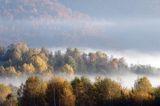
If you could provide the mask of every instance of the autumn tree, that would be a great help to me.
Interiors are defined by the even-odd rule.
[[[22,106],[45,106],[47,105],[45,99],[45,92],[47,87],[46,83],[42,81],[42,80],[37,77],[31,77],[29,78],[28,78],[23,88],[23,94],[21,98],[22,98],[21,101]]]
[[[60,69],[61,71],[62,72],[66,74],[73,75],[75,73],[74,70],[70,65],[66,64]]]
[[[6,100],[3,104],[3,106],[18,106],[18,102],[17,97],[11,94],[9,94],[6,98]]]
[[[65,54],[64,60],[65,64],[67,64],[71,66],[72,67],[74,68],[72,69],[76,69],[76,65],[77,65],[75,60],[72,56],[66,55]]]
[[[26,64],[23,64],[22,69],[22,71],[27,73],[31,73],[35,72],[35,67],[31,64],[33,63],[28,64],[24,63]]]
[[[11,88],[2,84],[0,84],[0,104],[1,104],[5,101],[7,96],[12,93],[12,92]]]
[[[10,66],[6,68],[5,67],[5,72],[7,76],[10,76],[15,77],[17,74],[17,72],[14,66]]]
[[[56,54],[54,56],[53,60],[54,58],[53,64],[54,62],[54,67],[56,70],[60,68],[58,67],[61,67],[65,64],[64,59],[64,55],[60,52],[62,51],[58,51],[54,53]]]
[[[79,49],[75,48],[71,49],[73,48],[67,48],[66,55],[70,56],[76,60],[81,57],[81,53],[80,53]]]
[[[47,101],[49,106],[75,106],[75,96],[73,94],[71,85],[66,81],[64,79],[60,78],[54,78],[56,79],[51,79],[53,80],[49,81],[47,91],[46,89],[46,93]]]
[[[43,72],[47,70],[48,66],[47,62],[44,60],[43,59],[43,58],[38,55],[34,55],[33,57],[32,55],[31,62],[34,66],[36,68],[37,72]]]
[[[39,53],[40,55],[41,50],[37,48],[29,48],[28,52],[24,53],[23,57],[23,61],[26,63],[29,63],[31,58],[34,56],[38,55]]]
[[[145,103],[153,100],[153,95],[152,97],[153,90],[152,86],[150,82],[147,77],[141,77],[143,78],[139,78],[135,83],[134,87],[132,91],[132,98],[135,103],[138,104],[144,105]]]
[[[5,52],[5,57],[4,55],[5,59],[9,60],[10,58],[12,62],[12,66],[14,63],[14,65],[21,62],[22,60],[22,55],[29,50],[28,46],[24,43],[20,42],[18,43],[9,45],[9,46],[6,53]]]
[[[96,106],[96,98],[94,86],[92,85],[89,79],[85,77],[81,77],[81,79],[80,79],[76,77],[71,83],[71,84],[73,88],[74,93],[76,97],[76,106]]]
[[[122,88],[120,84],[116,82],[111,80],[111,79],[106,78],[104,79],[97,79],[97,82],[96,80],[95,85],[97,94],[96,98],[97,96],[96,100],[97,98],[97,104],[101,106],[104,106],[116,103],[117,100],[121,98],[121,94]]]

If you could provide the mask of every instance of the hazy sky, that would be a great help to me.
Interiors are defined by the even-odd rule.
[[[31,47],[46,47],[50,50],[54,51],[58,49],[64,50],[64,48],[73,47],[80,48],[84,52],[94,52],[98,50],[104,51],[110,56],[112,55],[117,58],[124,57],[128,64],[138,64],[151,65],[155,67],[160,68],[160,0],[0,0],[0,44],[5,46],[10,44],[21,41],[25,42]],[[135,78],[139,77],[135,75],[128,76],[126,75],[120,77],[116,75],[111,77],[118,81],[122,81],[121,84],[127,87],[131,87],[131,83],[133,85]],[[159,78],[153,78],[149,77],[154,87],[158,85]],[[14,84],[20,83],[18,81],[16,82],[12,80]],[[120,80],[122,78],[126,80]]]
[[[97,0],[60,0],[60,2],[65,4],[67,6],[74,10],[77,10],[97,19],[99,22],[104,21],[109,22],[107,23],[112,23],[113,25],[106,27],[107,25],[105,27],[105,33],[100,34],[102,35],[97,34],[101,40],[100,43],[96,43],[98,47],[104,47],[112,49],[136,49],[142,51],[159,51],[160,40],[160,29],[159,31],[160,23],[160,11],[159,13],[160,7],[160,1],[158,0],[99,0],[97,3]]]
[[[1,44],[8,43],[16,41],[23,41],[27,43],[32,46],[36,46],[55,47],[83,47],[95,49],[116,50],[134,50],[142,52],[160,52],[160,29],[159,31],[160,25],[160,0],[96,0],[0,0],[0,39]]]
[[[23,41],[27,43],[32,47],[38,47],[59,48],[70,47],[87,48],[87,50],[101,50],[105,51],[111,55],[115,55],[117,57],[123,56],[129,64],[149,64],[153,66],[160,67],[160,46],[160,29],[160,0],[0,0],[0,44],[5,45],[19,41]]]
[[[117,20],[126,19],[132,19],[134,18],[139,19],[155,18],[159,18],[160,14],[159,11],[160,7],[160,1],[158,0],[98,0],[100,1],[94,0],[60,0],[60,2],[74,10],[78,10],[79,11],[101,19],[119,19]]]

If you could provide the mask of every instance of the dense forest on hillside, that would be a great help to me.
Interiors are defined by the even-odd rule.
[[[18,87],[16,87],[13,85],[4,84],[0,84],[0,106],[115,106],[119,105],[128,106],[158,106],[160,103],[160,87],[154,88],[147,77],[143,77],[139,78],[135,81],[134,87],[130,89],[123,87],[120,83],[113,80],[109,78],[105,77],[105,75],[115,74],[119,75],[133,73],[139,75],[159,75],[159,69],[152,67],[148,65],[134,65],[128,66],[123,57],[119,58],[109,57],[108,54],[99,51],[92,53],[86,53],[80,52],[80,50],[76,48],[67,48],[65,52],[57,51],[53,53],[45,48],[29,48],[26,43],[19,42],[21,43],[12,44],[7,47],[0,47],[0,79],[7,79],[12,78],[15,80],[27,76],[27,80]],[[97,76],[93,81],[84,75],[93,75]],[[73,77],[70,81],[63,76],[71,77]],[[77,77],[76,75],[80,75],[82,77]],[[57,76],[60,74],[64,75],[62,76]],[[44,80],[44,77],[49,78]]]
[[[159,74],[159,69],[152,67],[148,65],[134,65],[128,66],[123,57],[122,58],[118,58],[110,57],[105,53],[98,51],[94,53],[84,53],[80,52],[80,50],[76,48],[67,48],[65,53],[63,53],[59,50],[54,53],[45,48],[29,48],[26,43],[19,42],[21,43],[12,44],[7,47],[0,47],[0,76],[3,77],[18,77],[25,74],[26,75],[40,74],[41,75],[48,75],[62,73],[71,75],[78,74],[84,75],[85,74],[100,74],[104,75],[112,73],[127,73],[131,72],[140,75],[155,75]]]

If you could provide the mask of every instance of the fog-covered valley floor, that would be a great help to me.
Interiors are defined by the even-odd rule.
[[[134,85],[135,81],[139,78],[146,76],[150,81],[153,87],[157,87],[160,86],[160,71],[158,66],[160,66],[159,64],[160,56],[158,56],[158,53],[143,53],[131,50],[129,51],[121,51],[107,50],[109,51],[98,49],[100,50],[96,49],[84,48],[79,48],[80,51],[78,52],[87,54],[89,57],[89,53],[94,53],[96,54],[99,50],[101,55],[104,53],[108,56],[110,62],[111,61],[115,59],[113,58],[119,58],[123,57],[125,62],[124,64],[128,66],[127,67],[126,69],[121,69],[117,71],[113,70],[110,72],[108,73],[107,71],[109,70],[101,70],[101,72],[99,73],[88,73],[80,74],[76,73],[72,75],[65,74],[60,72],[59,74],[53,73],[53,74],[49,76],[41,75],[37,75],[39,76],[43,79],[45,80],[49,80],[54,77],[62,77],[70,81],[74,79],[75,77],[79,77],[83,76],[88,77],[93,83],[98,76],[105,77],[112,79],[119,83],[124,87],[131,89]],[[26,79],[28,79],[28,77],[35,76],[36,76],[35,72],[34,74],[22,74],[21,76],[15,77],[1,77],[0,79],[0,83],[11,85],[18,87],[23,83],[25,83]],[[64,53],[67,53],[67,49],[65,48],[49,48],[49,52],[54,56],[57,51],[60,50],[62,54],[60,55],[67,55]],[[145,72],[139,73],[132,71],[131,71],[130,67],[136,65],[141,66],[142,63],[142,70],[148,70]],[[70,49],[73,53],[74,51],[75,50],[70,48]],[[140,69],[137,71],[141,71],[141,67]],[[63,61],[66,61],[62,59],[60,59]],[[17,44],[17,48],[19,44]],[[152,71],[152,67],[153,65],[153,69]],[[55,60],[54,57],[53,60]],[[91,70],[90,70],[91,72],[93,71]],[[154,63],[153,61],[154,59]]]
[[[15,78],[9,77],[5,78],[1,77],[0,79],[0,83],[2,84],[15,86],[16,87],[20,87],[22,83],[23,84],[24,84],[28,78],[34,76],[38,76],[42,79],[46,81],[48,81],[54,78],[63,78],[70,82],[71,81],[76,77],[81,78],[81,77],[85,77],[89,79],[92,83],[94,83],[97,77],[106,78],[112,79],[113,80],[119,83],[123,87],[128,89],[132,89],[133,88],[135,83],[137,80],[138,79],[143,77],[147,77],[151,83],[153,87],[159,87],[160,85],[160,79],[159,75],[138,75],[134,73],[128,72],[124,73],[123,71],[122,73],[118,73],[102,74],[89,74],[79,75],[81,74],[69,75],[64,73],[60,73],[53,75],[48,76],[40,75],[35,75],[37,74],[31,75],[23,75],[19,77],[13,77]]]

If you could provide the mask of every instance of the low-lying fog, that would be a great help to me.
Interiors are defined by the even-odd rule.
[[[124,87],[130,89],[135,86],[134,85],[134,84],[137,79],[141,77],[142,77],[144,76],[137,75],[130,73],[132,74],[120,75],[102,75],[101,74],[102,78],[106,77],[111,79],[114,80],[119,83]],[[0,79],[0,83],[2,83],[8,85],[12,85],[18,87],[23,83],[24,84],[26,80],[29,76],[22,76],[24,77],[16,78],[4,78],[6,79],[2,78]],[[160,77],[156,76],[147,76],[147,77],[150,81],[153,87],[155,87],[160,86]],[[81,77],[81,75],[76,75],[72,76],[61,74],[60,76],[60,74],[55,77],[63,77],[69,81],[73,80],[76,77]],[[84,76],[89,78],[92,81],[90,82],[94,82],[97,76],[101,76],[99,75],[84,75]],[[40,77],[45,80],[49,80],[49,78],[45,79],[47,78],[44,78]]]
[[[154,52],[145,53],[143,52],[139,52],[135,50],[126,50],[122,51],[110,50],[100,50],[102,49],[97,50],[89,48],[79,48],[81,52],[85,52],[86,53],[100,51],[104,52],[110,57],[112,56],[118,58],[124,57],[125,60],[128,65],[128,66],[133,65],[140,64],[144,65],[148,65],[152,66],[156,68],[160,68],[160,53]],[[128,88],[132,88],[133,87],[135,82],[138,78],[143,77],[143,75],[138,75],[134,73],[126,72],[128,73],[114,74],[110,75],[106,75],[103,77],[107,77],[112,79],[120,83],[121,83],[121,85]],[[148,76],[146,75],[154,87],[160,86],[160,79],[159,75],[154,76],[152,75]],[[53,53],[58,50],[61,50],[63,54],[66,50],[67,49],[62,48],[53,48],[55,49],[50,48],[50,52],[51,50]],[[93,82],[96,76],[96,74],[93,78],[93,76],[88,76]]]
[[[159,59],[160,61],[160,54],[156,53],[149,53],[151,54],[142,53],[134,51],[125,51],[117,52],[119,51],[114,51],[108,50],[110,51],[98,50],[90,49],[80,48],[81,52],[90,53],[88,52],[102,51],[106,52],[108,56],[118,57],[116,58],[124,57],[128,65],[134,64],[138,64],[149,65],[159,68],[160,64]],[[94,82],[96,77],[99,76],[110,78],[118,82],[124,87],[131,88],[133,87],[135,82],[138,78],[143,77],[143,75],[138,75],[134,73],[128,72],[124,72],[126,73],[121,73],[117,74],[117,73],[102,75],[84,75],[87,77],[93,82]],[[18,87],[19,86],[23,83],[25,83],[26,79],[30,76],[23,75],[25,76],[23,76],[19,78],[0,78],[0,83],[2,83],[10,85],[10,84]],[[160,79],[159,75],[145,75],[150,81],[153,87],[155,87],[160,86]],[[71,80],[75,78],[73,77],[81,77],[81,75],[67,76],[63,74],[60,74],[55,76],[60,76],[65,78],[70,81]],[[60,50],[63,52],[61,53],[65,52],[66,49],[61,48],[58,48],[54,49],[48,49],[54,53],[55,51]],[[46,80],[49,80],[49,78],[46,79],[46,77],[41,77]]]

